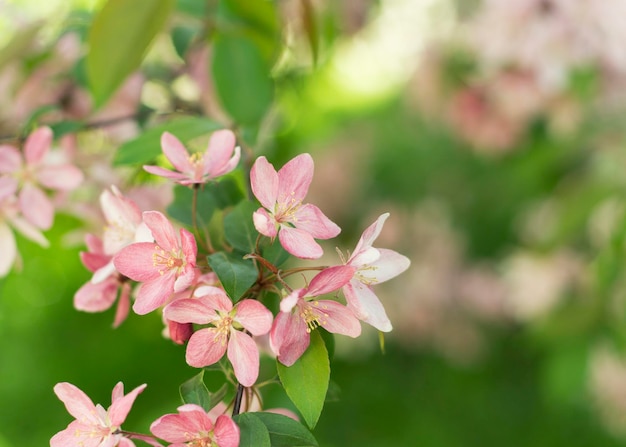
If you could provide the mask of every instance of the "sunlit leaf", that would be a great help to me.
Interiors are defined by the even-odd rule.
[[[88,38],[89,50],[86,63],[90,89],[97,107],[103,105],[128,76],[139,67],[152,41],[165,24],[174,4],[174,0],[108,0],[95,17]]]

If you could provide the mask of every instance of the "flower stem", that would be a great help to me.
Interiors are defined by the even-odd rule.
[[[241,406],[243,397],[243,395],[245,388],[242,384],[239,383],[238,385],[234,403],[232,416],[234,417],[240,413]]]

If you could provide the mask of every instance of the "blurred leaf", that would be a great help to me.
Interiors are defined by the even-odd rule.
[[[198,35],[200,29],[187,26],[176,26],[172,29],[171,36],[172,42],[177,54],[182,58],[184,58],[189,47],[194,38]]]
[[[69,121],[62,121],[55,123],[51,124],[50,127],[52,130],[56,139],[64,135],[78,132],[84,128],[84,123],[77,121],[73,121],[67,120]]]
[[[317,64],[319,47],[319,34],[317,24],[317,20],[311,0],[301,0],[302,6],[302,22],[304,26],[308,43],[311,50],[312,61],[314,65]]]
[[[268,430],[262,421],[258,418],[256,413],[244,413],[238,415],[233,418],[239,427],[240,429],[240,438],[239,447],[273,447]]]
[[[316,440],[307,428],[300,423],[286,416],[279,414],[267,412],[259,412],[255,413],[249,413],[255,415],[266,427],[269,433],[272,447],[315,447],[319,445]]]
[[[0,69],[8,63],[15,59],[23,59],[25,54],[27,54],[30,47],[38,37],[38,32],[42,27],[42,23],[39,21],[21,27],[14,35],[12,39],[0,50]]]
[[[330,374],[330,366],[327,349],[321,336],[317,331],[312,331],[310,345],[306,351],[292,366],[288,367],[277,361],[277,369],[282,384],[288,396],[296,406],[311,429],[315,427],[323,408],[329,384]]]
[[[258,233],[255,228],[252,218],[253,212],[257,209],[257,205],[249,201],[241,201],[224,219],[224,232],[226,240],[231,246],[240,251],[246,253],[250,253],[254,252]]]
[[[201,18],[205,17],[208,11],[208,4],[207,0],[176,0],[176,9],[177,11],[185,13],[194,17]]]
[[[254,124],[260,122],[273,100],[274,90],[273,82],[270,76],[270,65],[263,56],[259,47],[251,40],[239,35],[218,34],[215,39],[211,66],[217,94],[224,109],[238,124]]]
[[[193,226],[192,211],[194,190],[190,187],[179,185],[174,186],[174,198],[171,204],[167,207],[167,212],[169,216],[188,226]],[[209,188],[198,189],[197,194],[196,213],[197,225],[203,226],[210,222],[212,216],[218,205],[213,193]]]
[[[180,385],[179,390],[182,401],[186,404],[195,404],[201,406],[207,413],[211,408],[211,399],[209,391],[203,380],[204,370],[200,370],[202,371]]]
[[[127,77],[140,66],[147,49],[152,41],[165,24],[174,5],[174,0],[109,0],[94,18],[88,41],[89,47],[86,64],[91,91],[96,107],[102,106]]]
[[[216,122],[203,117],[183,117],[168,121],[150,128],[146,130],[138,137],[121,145],[116,154],[114,160],[114,165],[136,164],[140,164],[152,162],[161,152],[161,144],[160,146],[161,135],[166,131],[171,133],[184,143],[191,139],[214,131],[223,127]]]
[[[234,171],[224,176],[220,177],[219,181],[210,183],[204,187],[211,190],[215,198],[220,209],[224,209],[238,204],[245,196],[243,183],[241,175],[241,171]]]
[[[245,260],[239,255],[223,252],[217,252],[207,257],[210,266],[216,274],[229,297],[236,303],[246,291],[253,285],[257,278],[258,272],[252,260]]]

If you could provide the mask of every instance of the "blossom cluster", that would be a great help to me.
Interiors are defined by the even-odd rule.
[[[257,263],[259,278],[242,297],[230,297],[219,277],[204,261],[203,255],[213,254],[197,241],[198,229],[177,228],[161,211],[143,211],[114,186],[100,194],[100,203],[106,224],[102,235],[87,234],[86,240],[87,251],[81,254],[82,261],[94,276],[75,293],[74,304],[79,311],[98,312],[110,308],[119,296],[114,326],[120,326],[131,310],[140,315],[161,311],[168,335],[175,343],[186,344],[186,363],[193,367],[202,368],[218,363],[227,365],[240,387],[254,387],[258,378],[263,336],[269,337],[269,353],[287,368],[297,362],[310,345],[312,332],[320,327],[331,333],[356,337],[361,334],[361,320],[382,332],[391,332],[392,324],[372,287],[398,275],[409,267],[409,259],[395,251],[373,247],[389,214],[383,214],[364,231],[353,252],[347,256],[341,254],[336,265],[281,270],[262,256],[258,243],[265,236],[271,245],[277,239],[285,252],[297,258],[308,260],[321,258],[323,250],[316,240],[334,238],[342,230],[317,207],[304,201],[313,178],[314,166],[312,157],[305,153],[295,157],[278,170],[262,156],[255,161],[250,172],[250,190],[261,206],[251,214],[251,226],[258,232],[257,249],[244,257]],[[146,439],[121,431],[120,426],[142,386],[122,398],[121,383],[115,388],[110,411],[94,405],[80,390],[69,384],[59,384],[55,390],[76,420],[52,439],[51,445],[131,446],[133,439]],[[206,152],[191,154],[175,136],[166,132],[161,137],[162,151],[175,170],[169,170],[159,166],[143,166],[146,171],[192,189],[196,193],[208,183],[217,181],[237,168],[241,157],[234,133],[228,129],[212,133]],[[199,445],[238,446],[239,428],[227,414],[208,414],[202,407],[188,403],[178,409],[180,413],[163,416],[151,425],[153,435],[176,446]],[[294,288],[284,280],[291,274],[307,270],[319,272],[301,287]],[[275,316],[263,299],[265,289],[278,293],[281,299]],[[334,295],[326,300],[318,297],[330,294]]]

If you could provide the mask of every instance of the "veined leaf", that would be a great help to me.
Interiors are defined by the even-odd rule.
[[[268,430],[260,419],[256,415],[256,413],[243,413],[234,417],[234,420],[240,428],[240,438],[239,447],[274,447],[270,440],[270,435]]]
[[[223,252],[218,252],[211,255],[207,258],[209,264],[218,277],[224,289],[233,302],[237,302],[246,291],[253,285],[257,278],[258,272],[252,260],[245,260],[239,255]]]
[[[225,216],[224,221],[224,232],[227,242],[236,249],[245,253],[250,253],[254,251],[258,233],[255,228],[252,218],[253,213],[258,207],[253,202],[247,201],[242,201]]]
[[[286,416],[279,414],[267,412],[259,412],[255,413],[251,413],[261,420],[268,430],[272,447],[317,447],[318,443],[309,430],[300,423]]]

